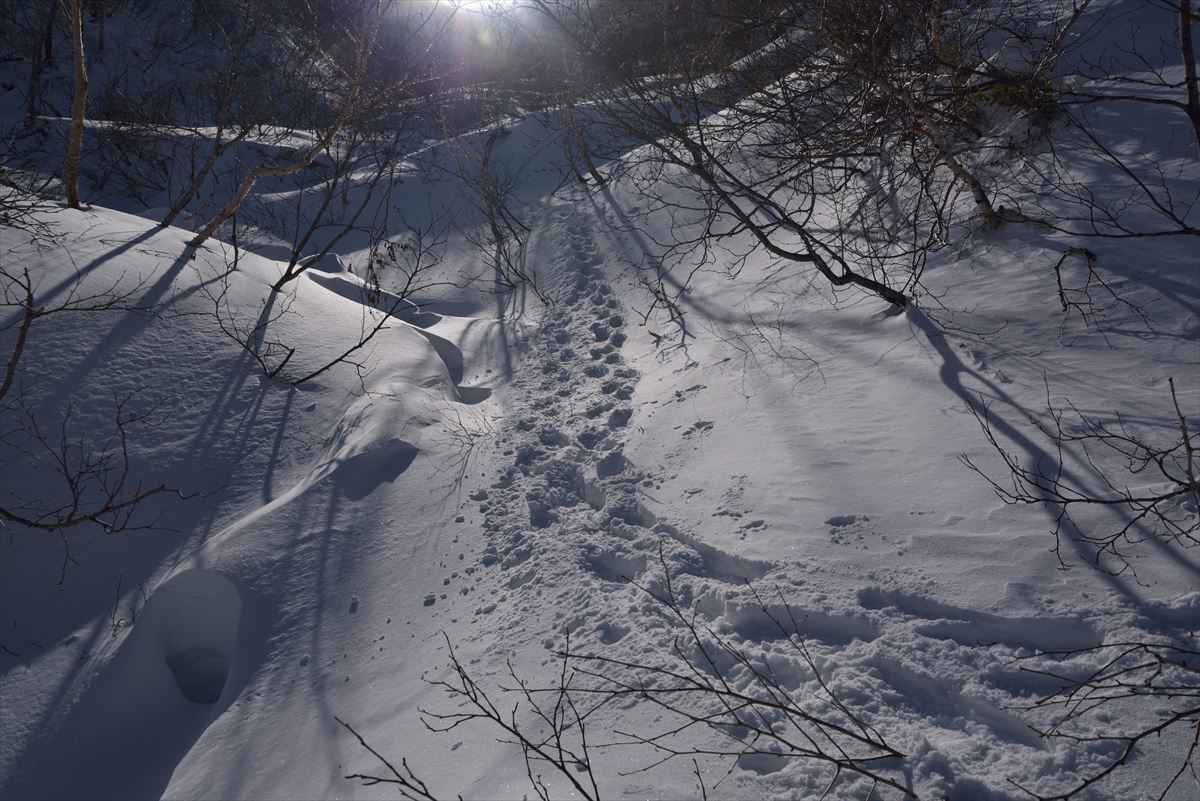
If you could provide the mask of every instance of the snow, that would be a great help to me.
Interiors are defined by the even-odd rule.
[[[1142,638],[1194,643],[1200,623],[1200,563],[1194,550],[1139,547],[1136,577],[1092,570],[1084,546],[1067,541],[1061,570],[1045,510],[1007,506],[959,458],[1002,469],[967,404],[986,403],[1007,443],[1033,459],[1051,455],[1027,417],[1045,414],[1047,393],[1098,416],[1120,410],[1148,430],[1172,430],[1168,375],[1192,421],[1200,400],[1200,263],[1187,237],[1089,242],[1104,269],[1151,321],[1120,305],[1108,311],[1103,335],[1059,314],[1052,265],[1074,238],[1014,224],[990,234],[969,225],[929,263],[926,282],[950,308],[924,302],[901,313],[866,295],[834,294],[756,253],[732,279],[719,268],[697,270],[683,302],[689,337],[644,292],[636,265],[655,262],[674,222],[652,209],[637,217],[641,233],[621,224],[646,202],[630,181],[555,191],[553,135],[545,120],[515,121],[493,156],[523,178],[517,200],[530,233],[522,258],[547,298],[457,282],[410,299],[365,351],[362,372],[343,365],[297,387],[269,378],[216,324],[213,301],[232,251],[217,240],[190,254],[187,231],[101,205],[43,213],[52,242],[3,230],[3,260],[37,275],[39,302],[52,302],[70,288],[129,291],[134,310],[56,315],[37,321],[23,365],[27,403],[46,421],[72,408],[74,431],[101,431],[117,397],[131,392],[148,419],[131,440],[134,474],[196,495],[155,501],[158,529],[111,534],[72,530],[64,584],[61,540],[14,529],[0,540],[0,794],[5,798],[383,798],[390,792],[344,778],[381,769],[334,718],[349,722],[381,754],[406,761],[439,797],[520,798],[531,792],[518,749],[482,723],[431,734],[420,711],[451,712],[447,641],[482,687],[513,686],[509,670],[539,686],[554,682],[566,631],[573,651],[656,664],[669,657],[681,631],[647,592],[664,593],[664,568],[699,626],[767,664],[784,688],[817,706],[821,680],[907,758],[889,774],[923,798],[1020,798],[1012,782],[1049,792],[1113,759],[1113,747],[1041,739],[1024,708],[1059,685],[1018,660],[1035,654]],[[350,242],[300,277],[272,335],[295,345],[299,375],[340,354],[391,302],[365,298],[362,242]],[[711,798],[815,798],[831,784],[829,767],[767,753],[699,765]],[[689,760],[635,773],[660,758],[643,747],[605,747],[592,755],[605,796],[666,799],[699,794]],[[287,263],[267,234],[247,240],[222,301],[237,320],[252,320]],[[1178,767],[1188,732],[1175,730],[1146,746],[1095,798],[1139,798]],[[654,706],[627,699],[598,711],[589,731],[650,733],[670,724]],[[440,184],[408,179],[393,199],[413,226],[458,195],[449,168]],[[45,477],[27,457],[4,450],[5,494],[35,498]],[[441,272],[485,275],[480,253],[453,237]],[[479,147],[487,130],[457,142],[433,142],[414,159],[450,165],[454,147]],[[865,798],[871,782],[843,775],[828,797]],[[778,623],[790,619],[813,661],[805,664]],[[262,192],[260,209],[287,205],[289,194]],[[557,795],[570,795],[563,779],[545,776]],[[1185,780],[1170,798],[1195,797]],[[685,191],[666,178],[662,195]]]

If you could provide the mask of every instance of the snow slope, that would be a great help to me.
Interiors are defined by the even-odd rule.
[[[553,683],[566,631],[573,650],[650,664],[669,658],[680,628],[636,583],[662,593],[665,569],[697,622],[769,667],[795,698],[818,699],[822,685],[767,615],[792,615],[823,682],[907,757],[884,770],[921,799],[1023,798],[1015,783],[1047,794],[1109,763],[1113,748],[1039,739],[1024,708],[1055,687],[1014,660],[1037,652],[1159,637],[1195,646],[1200,620],[1200,564],[1194,552],[1143,547],[1134,578],[1089,569],[1085,552],[1066,551],[1061,571],[1044,510],[1005,506],[960,457],[1000,469],[967,404],[986,402],[1008,444],[1033,459],[1048,453],[1026,418],[1045,413],[1047,392],[1099,416],[1118,410],[1154,432],[1172,427],[1166,378],[1173,375],[1191,419],[1200,407],[1200,262],[1188,244],[1170,240],[1088,243],[1151,322],[1118,305],[1108,312],[1103,333],[1061,319],[1051,266],[1071,240],[1033,228],[965,229],[929,264],[927,282],[948,308],[929,302],[900,313],[853,293],[835,295],[759,255],[747,260],[735,280],[716,269],[698,271],[682,301],[687,338],[636,280],[671,227],[627,181],[555,192],[554,131],[531,119],[515,126],[495,157],[523,171],[520,217],[532,228],[522,258],[550,303],[476,284],[420,299],[371,342],[362,375],[344,365],[296,388],[266,378],[212,316],[230,250],[214,241],[189,258],[188,232],[104,207],[46,212],[51,242],[3,230],[3,260],[29,267],[46,302],[72,287],[123,287],[153,311],[62,314],[36,322],[22,389],[39,418],[54,421],[72,408],[75,431],[103,430],[116,393],[151,413],[131,438],[134,473],[199,495],[161,503],[160,529],[117,534],[73,530],[64,585],[62,542],[16,530],[0,541],[0,798],[385,798],[393,791],[344,778],[382,768],[334,718],[349,722],[381,754],[406,761],[438,797],[523,798],[531,792],[518,749],[482,722],[433,735],[419,711],[452,712],[456,704],[430,681],[449,680],[447,640],[478,682],[502,698],[510,670],[536,684]],[[310,270],[275,330],[304,369],[340,353],[374,315],[354,274]],[[813,798],[830,787],[831,769],[810,761],[751,755],[699,764],[710,798]],[[693,798],[701,792],[688,759],[663,763],[645,747],[611,746],[594,753],[602,795],[629,798]],[[1148,744],[1095,798],[1141,798],[1170,778],[1187,746],[1182,729]],[[244,251],[223,298],[227,308],[252,320],[284,263]],[[598,744],[658,730],[668,721],[650,704],[609,704],[590,721]],[[4,451],[5,493],[22,498],[44,491],[26,456]],[[450,242],[445,270],[486,276],[480,256],[458,237]],[[412,180],[395,201],[425,214],[433,188]],[[826,797],[868,798],[870,781],[843,774]],[[1169,798],[1195,798],[1196,786],[1183,781]],[[545,775],[556,796],[570,796],[564,781]],[[750,677],[726,665],[734,685]]]

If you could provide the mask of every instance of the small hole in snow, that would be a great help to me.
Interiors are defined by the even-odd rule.
[[[167,663],[181,692],[189,701],[206,704],[215,703],[220,697],[229,674],[230,661],[226,655],[215,649],[203,647],[193,647],[167,658]]]

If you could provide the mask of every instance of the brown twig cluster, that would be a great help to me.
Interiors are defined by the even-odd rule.
[[[1040,801],[1067,801],[1102,783],[1132,759],[1135,753],[1168,732],[1177,728],[1187,732],[1188,742],[1177,769],[1163,788],[1147,788],[1147,798],[1165,799],[1181,780],[1193,783],[1200,793],[1200,650],[1197,646],[1163,642],[1117,642],[1085,649],[1043,653],[1019,658],[1022,670],[1063,682],[1061,688],[1040,698],[1027,708],[1032,712],[1049,713],[1049,721],[1036,727],[1041,736],[1086,745],[1108,744],[1117,749],[1117,755],[1105,765],[1066,788],[1047,795],[1013,784]],[[1158,709],[1154,719],[1135,725],[1124,723],[1123,710]],[[1079,661],[1088,665],[1080,673]]]

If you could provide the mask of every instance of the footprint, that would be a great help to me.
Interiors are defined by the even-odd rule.
[[[761,776],[767,775],[781,771],[793,760],[783,754],[763,753],[741,753],[736,760],[737,767],[742,770],[755,773]]]
[[[646,567],[646,559],[642,556],[613,549],[594,550],[585,557],[585,565],[598,577],[607,581],[623,583],[627,580],[632,579],[636,580],[644,571]]]
[[[773,563],[755,560],[733,555],[706,544],[691,535],[684,533],[668,523],[660,523],[655,528],[656,532],[666,534],[696,553],[700,559],[700,568],[697,575],[739,585],[761,578],[776,567]]]
[[[577,437],[578,442],[589,450],[594,449],[597,444],[608,436],[609,432],[605,429],[590,427],[579,433]]]
[[[781,603],[767,605],[765,609],[755,603],[743,603],[727,602],[724,614],[724,625],[747,639],[758,641],[780,639],[793,633],[807,639],[815,639],[826,643],[844,645],[856,639],[868,642],[875,640],[879,633],[876,627],[866,619],[847,615],[840,615],[788,607]]]
[[[619,450],[612,450],[597,463],[596,471],[598,477],[602,479],[611,477],[619,474],[625,471],[630,465]]]
[[[883,698],[889,703],[905,706],[917,713],[930,718],[939,726],[957,733],[961,732],[963,719],[981,723],[1001,738],[1041,751],[1046,749],[1046,743],[1023,721],[984,700],[963,694],[951,683],[909,668],[890,658],[875,656],[863,663],[896,692],[894,696]]]
[[[676,390],[673,394],[672,401],[677,402],[682,402],[692,397],[702,390],[707,389],[706,385],[700,384],[695,384],[683,390]]]
[[[595,418],[613,409],[613,405],[611,402],[603,401],[599,401],[588,408],[585,412],[585,416],[589,418]]]
[[[600,624],[598,631],[601,642],[608,645],[614,644],[628,636],[631,630],[627,627],[613,623],[605,622]]]
[[[610,430],[623,427],[627,425],[632,416],[633,410],[628,407],[621,407],[613,410],[610,415],[607,422],[607,426]]]
[[[865,609],[877,609],[892,606],[904,613],[932,621],[918,627],[917,632],[925,636],[951,640],[965,646],[987,645],[1001,643],[1013,647],[1024,647],[1044,651],[1080,649],[1099,645],[1101,638],[1092,625],[1080,619],[1065,617],[1004,617],[956,607],[933,600],[897,591],[886,591],[878,587],[869,587],[859,591],[858,602]]]

